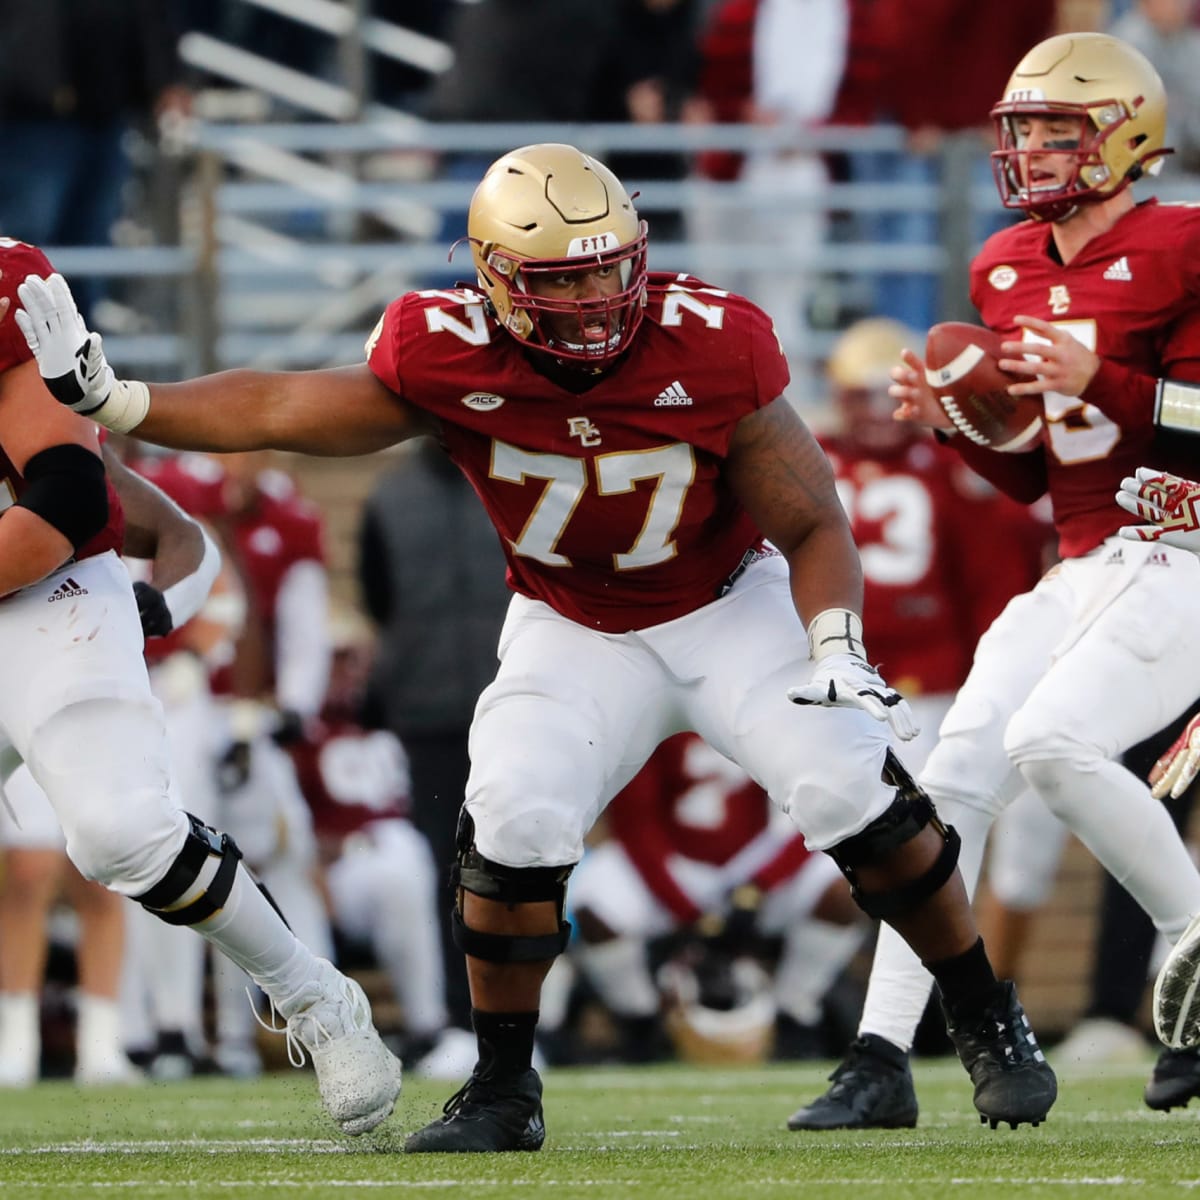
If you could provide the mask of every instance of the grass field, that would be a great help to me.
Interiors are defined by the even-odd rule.
[[[682,1200],[826,1197],[849,1200],[932,1200],[943,1195],[981,1200],[1020,1197],[1200,1197],[1200,1106],[1159,1115],[1141,1105],[1141,1090],[1152,1059],[1144,1066],[1060,1075],[1061,1099],[1042,1128],[992,1131],[977,1122],[966,1077],[955,1061],[922,1061],[915,1068],[922,1117],[916,1131],[792,1134],[784,1126],[790,1111],[822,1090],[828,1064],[729,1070],[678,1067],[547,1071],[547,1143],[540,1155],[408,1156],[399,1153],[405,1133],[434,1116],[454,1086],[407,1080],[397,1113],[376,1132],[358,1140],[339,1137],[320,1111],[311,1074],[295,1072],[248,1083],[214,1080],[84,1092],[67,1083],[45,1083],[30,1091],[0,1093],[0,1195],[42,1200],[127,1195],[143,1200],[424,1196],[444,1194],[488,1200],[647,1197]]]

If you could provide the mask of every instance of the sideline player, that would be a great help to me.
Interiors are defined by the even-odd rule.
[[[0,648],[9,678],[22,682],[0,693],[0,731],[46,794],[67,837],[67,852],[82,874],[140,902],[170,924],[188,925],[242,965],[273,999],[291,1040],[312,1056],[324,1105],[345,1132],[360,1134],[390,1114],[400,1087],[399,1065],[371,1025],[369,1006],[359,987],[300,944],[240,863],[232,841],[171,805],[166,740],[158,705],[150,691],[142,654],[143,637],[130,577],[120,560],[122,507],[105,478],[95,426],[52,400],[18,328],[11,320],[0,325],[0,470],[9,502],[0,517]],[[0,287],[11,304],[19,281],[53,274],[43,253],[21,242],[0,241]]]
[[[1117,538],[1121,515],[1111,499],[1122,477],[1147,458],[1155,441],[1156,376],[1200,377],[1200,209],[1135,201],[1128,186],[1161,163],[1166,113],[1164,86],[1149,62],[1133,48],[1107,35],[1081,33],[1050,37],[1022,58],[993,112],[1000,144],[992,159],[1003,202],[1031,218],[991,237],[971,266],[971,297],[985,324],[1005,336],[1003,367],[1024,379],[1009,390],[1044,398],[1046,443],[1022,454],[1001,454],[948,437],[965,461],[1011,496],[1029,502],[1050,494],[1062,561],[1031,591],[1014,599],[986,633],[920,779],[941,813],[962,835],[964,878],[974,888],[989,827],[1022,787],[1031,787],[1145,909],[1168,941],[1176,942],[1200,908],[1200,877],[1168,815],[1143,782],[1116,761],[1123,752],[1168,724],[1193,702],[1200,671],[1200,562],[1187,552]],[[928,994],[929,976],[902,943],[884,930],[880,938],[858,1035],[827,1093],[791,1117],[794,1129],[885,1126],[917,1108],[907,1053]],[[892,373],[898,418],[949,430],[920,358],[909,350]]]
[[[26,280],[21,324],[58,396],[103,423],[170,445],[224,451],[270,446],[316,454],[362,454],[423,433],[438,436],[479,493],[504,543],[514,593],[500,640],[500,669],[477,706],[456,870],[458,943],[466,953],[480,1061],[439,1118],[407,1139],[407,1151],[538,1150],[545,1139],[540,1079],[531,1062],[542,981],[570,934],[563,915],[567,880],[597,815],[665,737],[690,728],[747,770],[795,821],[811,847],[832,852],[866,911],[893,922],[938,980],[957,1050],[976,1083],[975,1103],[990,1121],[1042,1121],[1057,1089],[1011,984],[995,980],[956,869],[957,841],[888,748],[889,727],[905,740],[916,731],[907,705],[869,664],[862,637],[860,563],[823,454],[785,396],[787,365],[768,317],[745,299],[686,276],[646,273],[646,229],[617,177],[570,145],[543,144],[505,154],[487,171],[472,200],[467,231],[479,288],[408,293],[390,305],[369,340],[367,364],[295,373],[236,371],[171,385],[116,381],[62,281]]]

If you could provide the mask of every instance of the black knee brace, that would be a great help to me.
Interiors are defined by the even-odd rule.
[[[854,900],[869,917],[888,920],[905,915],[941,888],[955,871],[961,843],[957,832],[939,819],[932,801],[913,779],[893,752],[889,749],[882,772],[883,781],[897,789],[896,797],[888,809],[861,831],[830,849],[829,853],[850,883]],[[893,850],[916,837],[928,825],[932,825],[943,837],[943,847],[937,858],[923,874],[886,892],[864,893],[860,887],[855,868],[875,863],[888,856]]]
[[[452,916],[452,932],[456,946],[469,956],[496,963],[536,962],[551,959],[565,951],[572,928],[564,918],[567,880],[575,864],[545,868],[512,868],[493,862],[480,855],[474,845],[474,822],[464,808],[460,815],[457,833],[457,860],[452,869],[452,880],[459,893]],[[556,902],[558,918],[558,932],[542,935],[511,935],[486,933],[467,927],[462,914],[464,892],[511,905],[545,901]]]
[[[232,838],[211,828],[192,815],[187,813],[190,826],[185,843],[163,879],[143,894],[133,899],[169,925],[194,925],[209,918],[223,907],[232,889],[241,852]],[[193,892],[209,860],[218,859],[216,869],[202,891],[186,903],[181,903],[184,897]]]

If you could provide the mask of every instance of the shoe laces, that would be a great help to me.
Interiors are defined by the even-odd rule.
[[[443,1104],[443,1112],[448,1118],[458,1115],[470,1106],[483,1106],[496,1095],[485,1082],[473,1073],[464,1084]]]
[[[281,1025],[276,1020],[282,1016],[278,1012],[274,1000],[269,998],[269,1010],[268,1019],[264,1020],[257,1011],[250,990],[246,989],[247,996],[250,1001],[253,1015],[257,1023],[271,1034],[284,1035],[288,1061],[295,1068],[303,1067],[316,1049],[339,1036],[340,1031],[332,1029],[323,1022],[315,1010],[327,999],[339,1004],[345,997],[322,997],[308,1007],[294,1014]],[[308,1027],[308,1033],[299,1032],[304,1025]]]

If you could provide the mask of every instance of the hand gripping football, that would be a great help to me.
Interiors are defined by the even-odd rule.
[[[942,407],[960,434],[977,444],[1003,453],[1030,450],[1040,442],[1044,433],[1044,410],[1041,396],[1011,396],[1007,385],[1021,380],[999,368],[1001,337],[985,327],[959,322],[946,322],[932,326],[926,338],[926,377]]]

